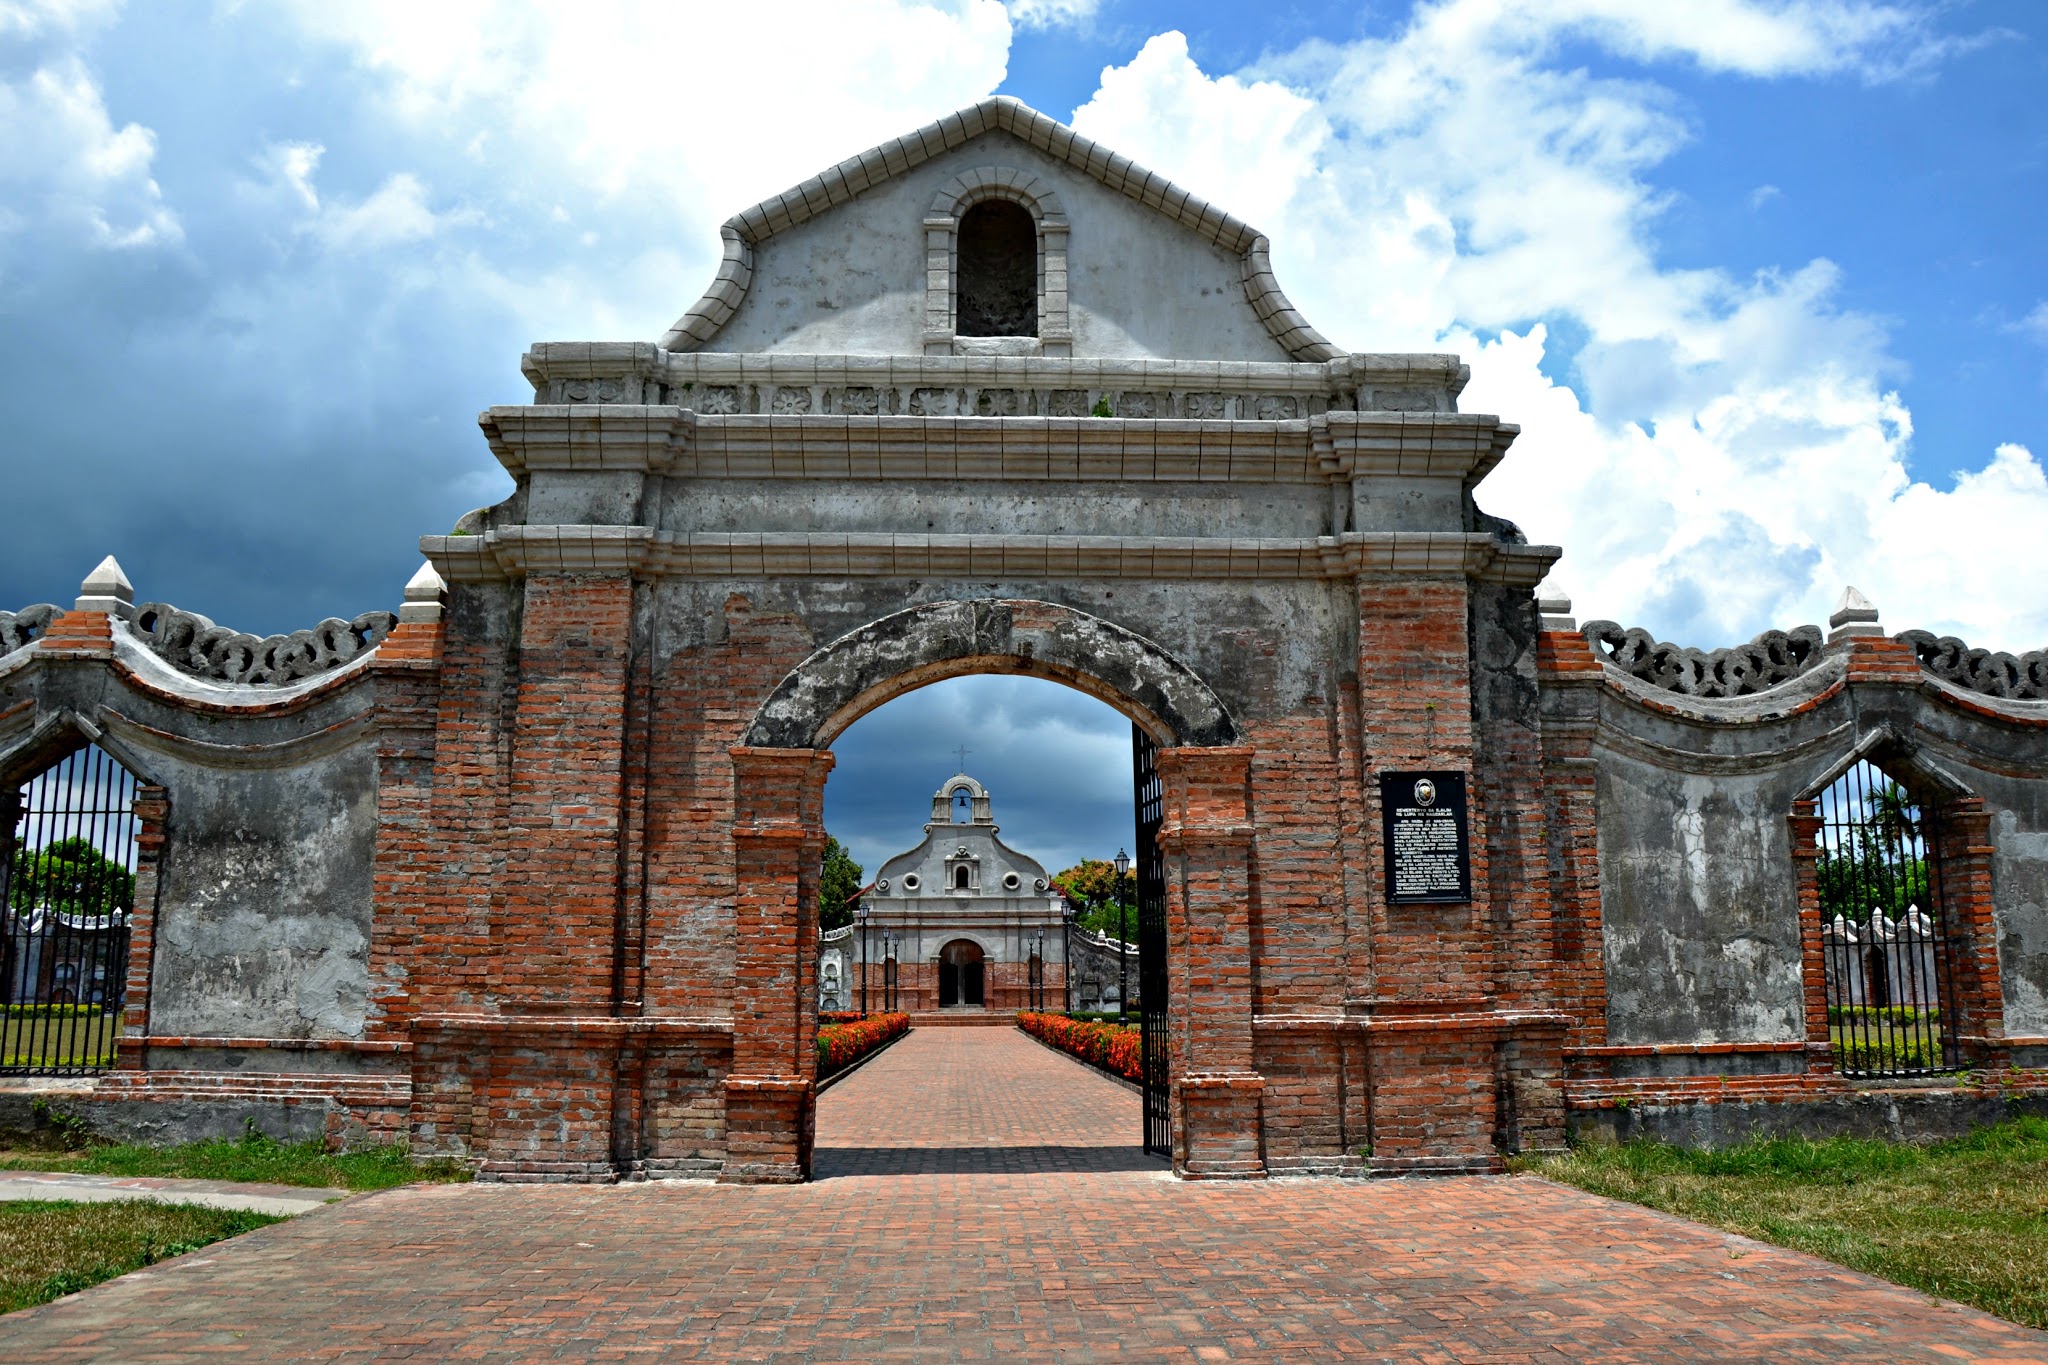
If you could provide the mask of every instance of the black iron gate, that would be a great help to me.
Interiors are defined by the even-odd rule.
[[[1877,766],[1861,760],[1823,793],[1818,806],[1822,822],[1816,871],[1821,912],[1826,1001],[1831,1047],[1837,1071],[1849,1076],[1902,1076],[1955,1070],[1959,1065],[1950,954],[1941,876],[1934,850],[1940,846],[1934,810],[1921,805]]]
[[[0,1074],[61,1075],[87,1073],[113,1064],[124,1001],[136,861],[135,779],[100,749],[89,747],[77,751],[0,801],[16,805],[16,823],[0,858]]]
[[[1137,816],[1136,849],[1138,936],[1140,963],[1141,1041],[1145,1151],[1171,1156],[1171,1118],[1168,1031],[1169,1010],[1165,868],[1158,837],[1164,819],[1163,788],[1157,769],[1157,746],[1143,730],[1133,724],[1134,784]]]

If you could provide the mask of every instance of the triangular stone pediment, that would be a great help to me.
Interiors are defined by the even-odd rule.
[[[822,354],[1023,354],[1121,359],[1318,362],[1342,355],[1291,306],[1271,272],[1268,238],[1224,211],[1013,98],[991,98],[860,154],[731,218],[721,229],[725,253],[713,285],[661,340],[669,351]],[[1036,238],[1036,317],[1013,335],[962,337],[957,291],[963,246],[960,222],[974,206],[993,198],[1027,209]]]

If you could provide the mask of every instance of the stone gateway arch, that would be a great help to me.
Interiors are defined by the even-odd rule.
[[[522,362],[535,400],[483,413],[482,432],[517,491],[433,537],[402,608],[262,641],[134,594],[111,561],[73,606],[0,614],[0,801],[18,802],[57,757],[97,745],[135,777],[138,848],[118,1054],[76,1106],[113,1130],[168,1112],[351,1140],[397,1134],[502,1179],[591,1180],[687,1174],[782,1182],[808,1176],[815,1088],[816,884],[831,740],[862,713],[926,682],[973,672],[1036,673],[1108,701],[1156,748],[1171,1158],[1183,1177],[1481,1170],[1590,1126],[1710,1141],[1759,1128],[1856,1128],[1870,1110],[1871,1052],[1844,1052],[1827,959],[1837,888],[1824,802],[1850,764],[1876,764],[1914,804],[1925,958],[1944,972],[1920,1072],[1997,1068],[2014,1094],[2048,1087],[2048,664],[1913,633],[1888,638],[1858,598],[1831,623],[1704,654],[1600,622],[1583,629],[1535,590],[1557,558],[1474,501],[1518,429],[1456,406],[1468,372],[1455,356],[1340,352],[1292,308],[1251,227],[1023,105],[996,98],[848,160],[728,221],[712,287],[659,342],[536,344]],[[1929,1126],[1972,1120],[1965,1088],[1920,1085]],[[1893,911],[1856,908],[1857,932],[1893,934]]]

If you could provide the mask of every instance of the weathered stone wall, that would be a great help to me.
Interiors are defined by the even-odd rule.
[[[1564,998],[1587,1002],[1573,1030],[1566,1087],[1577,1128],[1718,1143],[1757,1133],[1846,1131],[1945,1132],[1981,1108],[1968,1090],[1895,1090],[1834,1076],[1824,993],[1818,901],[1808,902],[1815,797],[1859,756],[1877,763],[1933,817],[1960,1060],[2025,1091],[2048,1056],[2042,1024],[2044,861],[2048,837],[2048,705],[1971,689],[1927,671],[1908,637],[1885,638],[1868,604],[1852,598],[1826,643],[1812,626],[1708,657],[1596,622],[1581,635],[1562,620],[1543,639],[1543,713],[1556,756],[1551,774],[1552,868],[1566,875],[1559,911],[1577,924],[1577,972],[1567,951]],[[1590,802],[1572,792],[1574,770],[1590,779]]]
[[[149,970],[148,1035],[165,1039],[355,1040],[365,1034],[373,898],[371,869],[376,839],[376,683],[361,661],[328,676],[272,688],[218,686],[170,667],[142,645],[126,620],[101,615],[104,644],[22,650],[0,665],[0,761],[21,779],[63,750],[94,737],[145,784],[159,789],[165,811],[153,916],[154,958]]]

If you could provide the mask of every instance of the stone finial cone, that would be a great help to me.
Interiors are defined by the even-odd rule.
[[[82,612],[126,616],[133,608],[133,587],[115,558],[109,554],[82,582],[75,609]]]
[[[134,588],[114,556],[110,554],[103,559],[81,584],[81,593],[90,596],[106,596],[132,602]]]
[[[1833,638],[1849,636],[1873,636],[1883,634],[1878,626],[1879,612],[1873,603],[1855,587],[1847,585],[1835,610],[1828,620]]]
[[[446,587],[445,581],[430,562],[424,563],[405,586],[399,617],[401,623],[432,624],[442,620],[441,598]]]
[[[445,582],[430,561],[426,561],[405,585],[403,596],[406,602],[438,602],[446,587]]]

